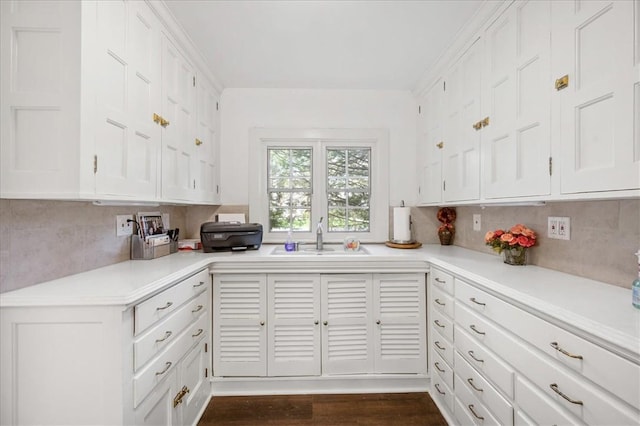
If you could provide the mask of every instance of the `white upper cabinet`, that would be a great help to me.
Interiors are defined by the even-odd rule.
[[[550,3],[545,1],[520,1],[515,3],[489,27],[485,34],[485,68],[483,78],[483,116],[489,117],[489,123],[481,129],[482,146],[483,194],[485,198],[498,198],[549,195],[551,187],[549,164],[551,142],[550,123],[550,95],[553,89],[550,73]]]
[[[219,102],[219,95],[203,75],[198,75],[196,82],[197,96],[197,124],[195,142],[194,166],[196,183],[196,197],[199,201],[217,203],[219,202],[219,132],[220,126],[218,106]]]
[[[442,202],[442,154],[444,145],[443,138],[443,98],[444,90],[442,81],[438,80],[420,101],[420,111],[417,128],[418,138],[417,155],[418,159],[419,195],[419,204],[430,204]]]
[[[193,167],[195,148],[195,139],[197,118],[196,111],[196,101],[195,70],[192,64],[186,59],[166,35],[163,39],[162,54],[162,117],[164,121],[162,136],[162,198],[166,200],[187,201],[195,199],[195,180]]]
[[[443,201],[448,202],[475,200],[479,199],[480,193],[480,133],[472,125],[481,119],[480,93],[481,94],[482,43],[476,41],[447,72],[444,81],[444,119],[442,160],[443,182]]]
[[[559,140],[561,144],[561,193],[626,190],[640,188],[640,57],[638,34],[640,23],[640,1],[600,1],[552,2],[553,32],[552,59],[554,78],[568,77],[568,86],[553,96],[559,98],[561,119]]]
[[[212,204],[218,202],[217,145],[219,124],[214,106],[218,99],[214,86],[206,81],[208,73],[202,72],[201,79],[209,94],[203,104],[204,112],[197,112],[196,72],[193,63],[200,65],[192,47],[171,19],[162,3],[125,0],[72,2],[60,1],[35,2],[22,0],[1,1],[1,30],[0,155],[0,197],[6,198],[82,199],[179,202]],[[202,116],[203,133],[197,136],[197,117]],[[196,137],[203,142],[201,147],[196,146]]]
[[[96,3],[97,11],[97,48],[98,56],[95,69],[96,79],[97,100],[96,105],[95,146],[96,164],[95,181],[96,195],[127,196],[152,200],[157,198],[157,178],[160,161],[160,126],[153,121],[153,114],[160,112],[160,23],[154,14],[144,2],[109,1]]]

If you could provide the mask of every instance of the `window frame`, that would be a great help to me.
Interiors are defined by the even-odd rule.
[[[315,232],[317,223],[321,216],[325,218],[323,241],[330,243],[341,243],[347,236],[358,238],[361,242],[378,243],[387,241],[389,233],[389,178],[388,131],[384,129],[279,129],[253,128],[249,132],[249,221],[263,224],[263,243],[280,243],[286,241],[287,232],[269,232],[269,203],[267,186],[268,160],[267,149],[277,147],[284,148],[309,147],[313,148],[312,159],[312,183],[311,232],[293,232],[295,241],[311,243],[315,241]],[[326,148],[351,148],[362,147],[371,149],[370,168],[370,232],[327,232],[327,195]]]

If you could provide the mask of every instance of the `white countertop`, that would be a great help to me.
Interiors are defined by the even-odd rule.
[[[535,266],[513,266],[504,264],[499,256],[477,252],[454,246],[427,245],[415,250],[392,249],[382,245],[367,244],[368,255],[336,255],[298,254],[290,256],[272,256],[273,245],[263,245],[259,250],[236,253],[181,252],[153,260],[138,260],[128,261],[9,292],[0,294],[0,307],[115,305],[129,306],[167,287],[185,277],[208,267],[213,271],[255,272],[258,264],[267,271],[295,269],[311,272],[334,270],[341,272],[361,272],[365,270],[383,269],[398,273],[391,265],[427,270],[429,264],[446,269],[456,275],[478,283],[487,289],[496,292],[518,304],[550,318],[568,324],[583,334],[588,335],[640,360],[640,311],[631,305],[631,290]]]

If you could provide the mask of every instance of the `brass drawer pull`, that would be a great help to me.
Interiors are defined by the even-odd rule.
[[[476,304],[478,305],[485,306],[486,306],[486,303],[480,302],[477,301],[475,297],[471,297],[470,300],[471,301]]]
[[[472,413],[475,417],[481,420],[484,420],[484,417],[480,416],[476,413],[474,409],[474,405],[473,404],[469,404],[468,407]]]
[[[440,390],[439,385],[437,382],[434,386],[438,392],[439,393],[442,395],[445,395],[446,393]]]
[[[441,328],[445,328],[445,325],[440,324],[439,320],[436,319],[434,322],[435,325]]]
[[[476,358],[474,352],[470,350],[471,351],[468,351],[469,356],[474,360],[478,362],[484,362],[484,360]]]
[[[158,343],[162,342],[166,340],[172,335],[172,331],[166,331],[166,332],[163,338],[161,339],[156,339],[155,342]]]
[[[470,324],[470,329],[476,333],[481,335],[485,335],[487,333],[478,330],[473,323],[471,326]]]
[[[166,362],[164,370],[155,373],[156,376],[162,375],[168,371],[172,364],[171,362]]]
[[[197,337],[201,335],[202,334],[204,330],[202,329],[198,329],[198,332],[196,334],[192,334],[192,337]]]
[[[203,305],[197,305],[196,309],[195,309],[190,312],[195,313],[196,313],[200,311],[201,309],[202,311]]]
[[[558,385],[554,383],[550,384],[550,388],[556,393],[566,400],[573,404],[580,405],[584,405],[583,401],[578,400],[574,400],[569,397],[558,389]]]
[[[467,380],[471,387],[475,390],[479,392],[483,392],[483,390],[482,388],[478,388],[474,385],[473,380],[472,378],[468,378]]]
[[[441,306],[445,306],[447,304],[442,302],[438,299],[433,300],[435,301],[435,303]]]
[[[444,373],[446,371],[440,367],[438,362],[434,362],[436,363],[434,365],[436,369],[440,372]]]
[[[167,302],[165,306],[164,307],[160,307],[156,308],[157,311],[166,309],[173,305],[173,303],[171,302]]]
[[[572,354],[561,348],[560,348],[558,343],[556,342],[552,342],[551,341],[550,346],[561,353],[571,358],[578,359],[583,359],[583,356],[579,355]]]
[[[173,403],[174,408],[176,407],[183,402],[182,400],[185,395],[191,391],[185,386],[182,387],[182,388],[174,398]]]
[[[194,288],[200,287],[201,286],[205,284],[205,282],[204,281],[200,281],[198,284],[194,284],[193,287]]]
[[[445,284],[446,282],[445,280],[441,280],[441,279],[437,277],[436,276],[435,281],[442,284]]]
[[[446,348],[441,346],[439,342],[440,341],[435,341],[434,344],[438,349],[443,351],[447,349]]]

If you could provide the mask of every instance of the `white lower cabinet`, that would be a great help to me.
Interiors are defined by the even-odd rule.
[[[436,403],[445,414],[459,424],[499,424],[504,425],[545,424],[638,424],[640,420],[640,406],[637,393],[640,387],[640,366],[573,332],[570,324],[552,323],[533,312],[517,307],[496,293],[485,292],[480,285],[434,268],[431,275],[433,285],[430,293],[431,359],[432,394]],[[453,389],[447,383],[448,367],[452,367]],[[449,306],[451,293],[455,294],[452,315]],[[453,287],[441,285],[452,281]],[[453,331],[446,330],[451,322]]]
[[[426,370],[425,287],[423,274],[222,274],[214,276],[214,341],[218,343],[214,349],[214,376],[241,376],[306,376],[381,373],[405,373],[424,374]]]
[[[13,307],[0,309],[0,368],[2,379],[0,386],[1,404],[0,425],[49,424],[80,425],[97,424],[120,425],[195,425],[211,396],[210,377],[210,274],[206,269],[180,280],[164,290],[134,305],[96,306]]]

